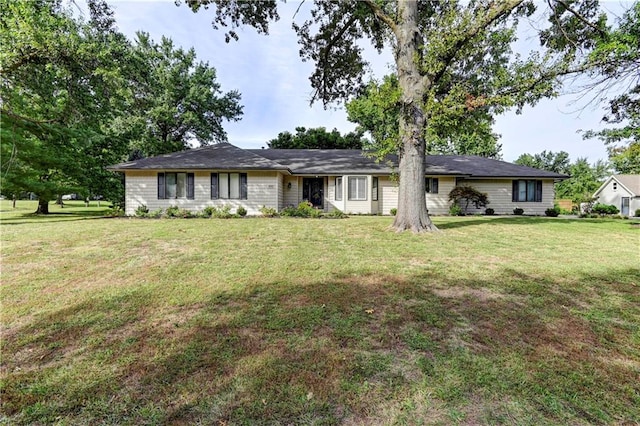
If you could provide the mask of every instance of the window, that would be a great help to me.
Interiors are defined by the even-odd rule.
[[[181,198],[194,199],[194,173],[158,173],[158,199],[172,199]]]
[[[335,200],[338,201],[342,201],[343,196],[342,177],[336,177],[335,180]]]
[[[438,194],[439,184],[439,179],[437,178],[425,178],[425,192],[428,193]]]
[[[378,177],[372,177],[372,199],[373,201],[377,201],[378,199]]]
[[[514,180],[512,187],[512,202],[542,202],[542,181],[538,180]]]
[[[616,191],[617,191],[617,182],[613,182],[613,190]]]
[[[247,199],[247,173],[211,173],[211,199]]]
[[[362,201],[367,199],[367,176],[353,176],[348,178],[348,200]]]

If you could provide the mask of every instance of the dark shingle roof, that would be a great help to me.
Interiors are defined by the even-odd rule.
[[[221,143],[200,148],[123,163],[109,167],[110,170],[121,171],[134,170],[279,170],[298,175],[391,174],[398,166],[397,156],[389,156],[386,161],[378,161],[359,150],[269,149],[242,149],[227,143]],[[475,156],[439,155],[430,155],[426,157],[427,175],[445,175],[478,178],[538,178],[563,179],[567,176],[497,160]]]
[[[327,150],[309,149],[250,149],[248,151],[272,160],[289,168],[293,174],[319,175],[334,174],[391,174],[391,167],[383,162],[377,162],[374,158],[364,155],[362,150],[332,149]]]
[[[242,149],[228,143],[219,143],[204,147],[122,163],[109,167],[110,170],[120,171],[133,170],[192,170],[205,169],[228,170],[288,170],[285,166],[253,153],[249,150]]]

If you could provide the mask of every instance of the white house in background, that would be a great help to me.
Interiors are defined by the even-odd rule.
[[[609,177],[595,193],[593,196],[598,202],[603,204],[614,205],[620,210],[620,214],[624,216],[633,216],[635,211],[640,208],[640,175],[614,175]]]
[[[144,204],[149,210],[166,209],[172,205],[198,212],[207,207],[229,205],[233,208],[244,207],[250,215],[259,215],[262,205],[279,211],[288,206],[296,206],[304,200],[327,212],[337,209],[353,214],[388,214],[398,204],[398,188],[394,173],[397,173],[398,158],[390,155],[385,161],[378,161],[359,150],[263,149],[242,149],[227,142],[198,148],[114,165],[109,170],[125,173],[125,213],[133,216],[137,208]],[[498,214],[512,214],[514,207],[523,208],[526,215],[541,215],[554,205],[554,182],[567,176],[501,161],[474,156],[439,155],[426,157],[427,166],[425,178],[428,213],[437,215],[448,214],[450,205],[448,194],[455,186],[468,185],[488,194],[489,206]],[[484,209],[470,208],[470,212],[484,212]]]

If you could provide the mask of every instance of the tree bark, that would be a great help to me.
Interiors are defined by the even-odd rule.
[[[36,209],[35,214],[42,214],[44,215],[49,214],[49,200],[45,198],[41,197],[39,197],[37,211]]]
[[[400,178],[398,208],[392,227],[398,232],[409,230],[414,232],[437,231],[437,227],[432,222],[427,212],[425,189],[425,175],[426,165],[424,132],[427,122],[423,107],[424,98],[429,82],[420,72],[418,60],[422,43],[418,27],[418,9],[416,0],[397,0],[400,18],[395,33],[397,40],[395,55],[399,85],[402,91],[400,123],[399,122],[400,133],[399,172]]]

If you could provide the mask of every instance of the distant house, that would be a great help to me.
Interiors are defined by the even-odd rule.
[[[614,175],[609,177],[593,195],[597,202],[604,204],[614,205],[620,210],[620,214],[624,216],[633,215],[636,210],[640,208],[640,175]]]
[[[229,205],[233,208],[244,207],[250,215],[259,215],[262,205],[279,211],[288,206],[296,206],[305,199],[324,212],[337,209],[354,214],[388,214],[398,204],[398,188],[394,174],[398,165],[397,157],[391,156],[385,161],[377,161],[359,150],[243,149],[227,143],[221,143],[200,148],[118,164],[108,168],[125,174],[125,210],[127,215],[133,215],[139,206],[144,205],[151,210],[176,206],[194,211],[202,211],[205,207]],[[425,178],[427,205],[430,214],[440,215],[449,213],[448,193],[457,185],[469,185],[488,194],[491,208],[498,214],[512,214],[514,207],[523,208],[526,215],[542,215],[547,208],[553,207],[555,181],[567,176],[496,160],[473,156],[440,155],[426,157],[427,167]],[[471,212],[484,212],[470,208]]]

